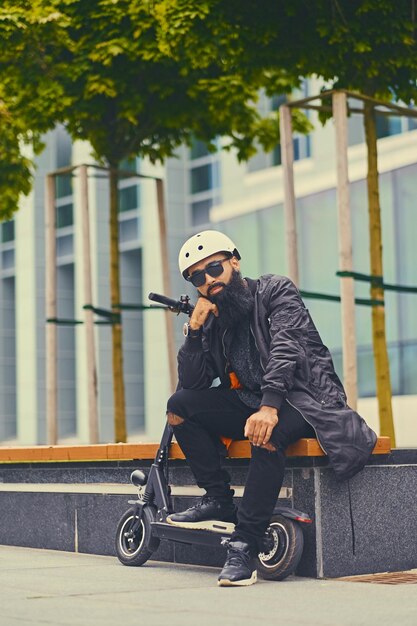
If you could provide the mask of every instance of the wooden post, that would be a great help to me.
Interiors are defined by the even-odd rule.
[[[288,275],[295,284],[299,287],[299,274],[297,248],[297,234],[294,185],[293,163],[294,161],[291,116],[291,109],[286,105],[281,105],[280,110],[280,134],[281,156],[283,173],[284,193],[285,240],[288,270]]]
[[[46,319],[57,319],[57,282],[56,259],[56,220],[55,197],[55,176],[50,174],[46,176],[45,195],[46,273]],[[58,412],[57,393],[57,323],[51,322],[46,324],[46,416],[47,444],[56,445],[58,436],[57,419]]]
[[[88,408],[89,442],[94,445],[99,442],[98,423],[97,394],[97,377],[95,348],[94,325],[94,312],[89,309],[85,309],[85,316],[84,318],[86,337],[87,378],[88,390]],[[86,164],[79,167],[80,177],[80,192],[82,223],[83,263],[84,269],[83,273],[84,279],[84,299],[85,303],[91,305],[93,301],[92,286],[91,256],[90,237],[89,211],[88,196],[88,170]]]
[[[171,285],[169,269],[168,247],[167,242],[166,216],[165,205],[163,179],[156,179],[157,200],[158,210],[158,218],[160,239],[164,294],[172,298],[171,289]],[[166,321],[167,349],[169,365],[170,383],[172,392],[175,392],[177,377],[176,354],[174,336],[174,328],[172,316],[171,312],[166,312],[165,317]]]
[[[338,221],[339,259],[339,271],[353,271],[352,250],[352,241],[350,211],[350,199],[347,152],[348,148],[347,117],[347,95],[343,92],[335,92],[332,97],[336,136],[337,188]],[[341,277],[340,282],[342,331],[343,369],[344,384],[349,405],[355,410],[357,406],[357,373],[356,350],[355,309],[354,282],[353,277]]]

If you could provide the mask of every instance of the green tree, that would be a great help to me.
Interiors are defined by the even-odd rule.
[[[33,137],[25,129],[19,128],[6,106],[4,101],[0,100],[0,195],[1,199],[0,208],[0,221],[11,219],[16,208],[21,194],[28,195],[31,189],[33,173],[31,159],[24,155],[23,145],[33,143]]]
[[[3,2],[0,8],[0,189],[2,200],[0,207],[0,220],[9,219],[17,209],[20,194],[26,195],[30,192],[34,168],[32,158],[42,150],[41,134],[51,128],[66,99],[58,84],[51,81],[46,70],[51,61],[54,48],[53,42],[62,44],[66,39],[66,35],[57,19],[58,15],[46,7],[38,0],[32,2]]]
[[[154,162],[173,155],[177,147],[195,136],[209,144],[219,135],[231,138],[226,148],[235,148],[240,159],[255,153],[254,142],[256,137],[266,149],[274,146],[278,138],[278,120],[275,115],[263,120],[255,107],[262,77],[257,70],[248,72],[243,76],[235,71],[235,64],[230,62],[226,41],[219,56],[202,65],[196,63],[186,55],[178,59],[164,48],[158,14],[159,3],[130,0],[24,0],[5,0],[0,10],[0,83],[8,100],[13,103],[14,115],[24,129],[43,132],[58,122],[64,123],[74,139],[89,140],[97,159],[108,166],[110,183],[110,277],[112,310],[117,313],[120,300],[118,234],[118,172],[121,161],[138,155]],[[121,324],[112,326],[115,433],[116,441],[126,440]],[[286,91],[299,82],[298,77],[275,69],[270,77]],[[303,129],[302,119],[296,118],[295,124]],[[230,54],[230,60],[236,57],[235,46]],[[213,41],[206,44],[213,51]]]
[[[221,42],[220,49],[229,51],[228,63],[233,66],[237,76],[249,77],[257,73],[257,81],[271,93],[278,87],[276,69],[285,68],[294,76],[321,76],[327,88],[351,90],[385,102],[398,101],[410,104],[417,100],[417,69],[416,4],[407,0],[320,0],[315,2],[266,0],[246,4],[235,0],[163,0],[157,4],[157,14],[161,25],[160,44],[167,53],[178,59],[187,57],[204,66],[215,62],[218,53],[217,42]],[[375,104],[370,100],[364,105],[364,124],[368,155],[368,199],[371,275],[383,276],[381,224],[378,183],[377,140],[375,124]],[[391,389],[385,329],[385,310],[383,305],[372,308],[373,342],[377,392],[379,407],[381,434],[389,435],[395,445],[391,400]],[[383,300],[383,288],[375,282],[371,286],[371,298]]]

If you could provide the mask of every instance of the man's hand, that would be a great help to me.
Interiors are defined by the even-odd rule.
[[[205,297],[200,297],[197,301],[191,317],[189,323],[192,330],[198,330],[205,322],[210,314],[213,313],[217,318],[218,314],[218,310],[217,306]]]
[[[254,446],[265,446],[269,442],[273,429],[278,424],[278,413],[276,408],[267,406],[261,406],[258,412],[254,413],[247,419],[244,432],[245,435]]]

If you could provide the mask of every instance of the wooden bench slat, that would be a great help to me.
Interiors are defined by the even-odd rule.
[[[67,461],[71,462],[80,461],[125,460],[148,460],[154,458],[158,449],[158,443],[124,443],[112,444],[80,445],[64,446],[66,445],[44,446],[0,447],[0,463],[18,463]],[[316,439],[305,438],[298,441],[287,449],[286,455],[290,457],[304,456],[308,457],[317,456],[325,456]],[[245,440],[233,441],[229,448],[228,453],[229,458],[249,458],[251,453],[249,441]],[[379,437],[372,454],[388,454],[391,450],[390,437]],[[178,444],[174,442],[171,446],[170,453],[170,459],[181,459],[185,458]]]
[[[373,454],[387,454],[391,452],[391,442],[390,437],[386,436],[382,436],[384,437],[378,437],[378,438],[373,451]]]

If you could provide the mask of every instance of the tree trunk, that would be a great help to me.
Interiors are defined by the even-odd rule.
[[[364,108],[364,123],[367,147],[368,167],[367,182],[370,240],[370,267],[372,276],[382,277],[380,282],[376,281],[371,282],[370,294],[372,300],[384,300],[384,290],[382,284],[383,273],[381,215],[380,209],[377,154],[377,143],[374,104],[365,101]],[[385,321],[385,308],[383,304],[378,306],[372,306],[372,327],[374,358],[380,426],[380,435],[391,437],[391,446],[395,448],[395,436],[392,409],[392,398],[389,363],[386,340]]]
[[[112,353],[113,375],[114,415],[114,429],[116,442],[126,442],[126,422],[123,364],[122,326],[120,317],[118,322],[112,325]],[[112,165],[109,172],[110,182],[110,285],[111,307],[113,313],[121,315],[119,306],[121,301],[120,284],[119,239],[118,212],[118,176],[117,169]]]

